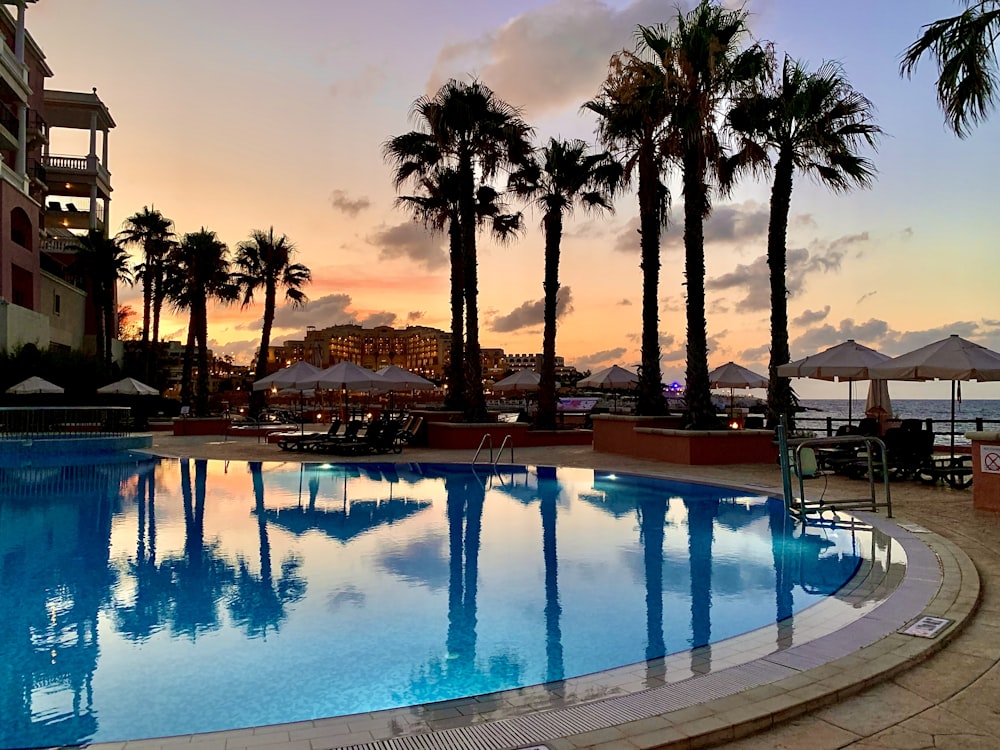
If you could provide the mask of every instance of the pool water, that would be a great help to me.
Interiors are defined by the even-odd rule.
[[[836,592],[856,572],[865,546],[856,535],[794,525],[778,500],[715,487],[580,469],[500,466],[496,474],[443,464],[306,464],[136,459],[111,464],[0,470],[0,748],[107,742],[305,720],[423,703],[566,679],[712,643],[782,620]]]

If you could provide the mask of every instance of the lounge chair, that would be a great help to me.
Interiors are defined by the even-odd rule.
[[[340,426],[336,434],[317,437],[304,443],[303,450],[316,453],[325,453],[336,452],[336,446],[346,443],[352,442],[367,433],[375,423],[365,423],[360,420],[350,420]]]
[[[403,449],[401,444],[397,442],[399,427],[398,422],[381,422],[374,424],[362,435],[353,440],[333,444],[327,448],[331,452],[344,455],[364,455],[376,453],[383,454],[391,452],[400,453]]]
[[[347,425],[342,423],[338,420],[334,420],[331,424],[327,432],[314,432],[293,434],[289,434],[279,439],[276,444],[281,450],[290,451],[304,451],[309,443],[320,438],[327,437],[336,437],[340,430],[346,430]]]
[[[417,440],[424,423],[424,417],[419,415],[411,415],[402,425],[399,429],[396,440],[401,445],[409,445]]]

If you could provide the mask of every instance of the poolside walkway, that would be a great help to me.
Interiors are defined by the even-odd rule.
[[[965,627],[942,649],[905,670],[846,699],[777,724],[784,712],[775,710],[770,721],[759,721],[762,732],[727,742],[726,729],[684,737],[665,730],[665,723],[648,720],[642,733],[636,726],[572,734],[545,743],[554,750],[587,747],[609,750],[658,747],[693,748],[719,744],[740,750],[777,749],[891,748],[900,750],[1000,748],[1000,538],[1000,514],[977,511],[972,507],[972,489],[955,490],[943,485],[928,487],[915,482],[892,483],[894,521],[917,523],[958,547],[972,560],[979,575],[979,609],[966,620]],[[588,446],[515,450],[517,463],[570,466],[668,474],[675,477],[768,488],[780,496],[780,474],[776,466],[756,465],[689,467],[595,452]],[[242,460],[315,461],[316,455],[288,453],[254,438],[181,437],[154,432],[153,451],[164,456]],[[401,457],[378,457],[372,460],[404,460],[408,462],[470,461],[472,451],[437,451],[410,447]],[[833,476],[810,480],[825,483],[828,498],[857,496],[858,482]],[[274,746],[297,750],[321,750],[337,744],[318,737],[314,741],[274,738]],[[252,742],[236,740],[222,744],[224,749],[268,744],[263,735]],[[126,748],[153,747],[156,741],[126,744]],[[432,747],[425,743],[401,743],[392,747]],[[691,722],[698,722],[697,706],[691,708]],[[745,732],[746,726],[727,737]],[[703,713],[700,720],[715,719]],[[962,602],[960,590],[954,600]]]

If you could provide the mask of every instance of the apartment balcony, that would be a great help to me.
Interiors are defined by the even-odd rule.
[[[30,92],[28,81],[28,66],[17,58],[14,53],[2,38],[0,38],[0,80],[13,91],[20,101],[27,102]]]
[[[100,197],[109,198],[112,190],[110,183],[111,174],[95,155],[82,156],[50,155],[42,157],[42,165],[45,170],[50,193],[78,197],[89,197],[91,186],[96,184]]]
[[[77,230],[88,231],[91,227],[91,207],[86,205],[79,207],[72,201],[63,203],[56,200],[49,200],[46,207],[45,216],[45,228],[60,228],[68,230]],[[96,223],[96,229],[104,229],[105,220],[103,204],[99,202],[94,207],[94,211]]]
[[[19,130],[17,113],[5,102],[0,102],[0,150],[14,150],[18,149],[18,130]]]
[[[47,144],[49,141],[48,130],[49,130],[47,121],[43,118],[37,110],[29,110],[27,122],[27,144],[29,149],[42,144]]]

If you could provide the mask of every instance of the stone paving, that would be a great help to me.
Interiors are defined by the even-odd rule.
[[[554,750],[589,747],[607,750],[656,747],[689,748],[723,745],[740,750],[795,748],[822,750],[837,748],[892,748],[900,750],[1000,748],[1000,597],[996,591],[1000,573],[1000,515],[973,509],[971,489],[955,490],[943,485],[928,487],[915,482],[892,483],[894,521],[915,523],[929,530],[946,582],[928,613],[956,616],[964,626],[939,647],[919,649],[926,644],[890,645],[903,636],[891,635],[876,645],[884,656],[893,648],[899,662],[887,679],[871,658],[845,662],[848,667],[815,674],[806,694],[794,680],[782,689],[765,686],[753,690],[773,690],[771,699],[757,692],[757,709],[749,712],[742,693],[721,700],[730,702],[709,710],[699,706],[607,729],[567,734],[544,743]],[[589,446],[515,450],[516,463],[588,467],[662,474],[684,479],[766,488],[780,496],[780,474],[776,466],[756,465],[689,467],[595,452]],[[153,451],[165,456],[243,460],[312,461],[316,455],[287,453],[255,438],[181,437],[154,432]],[[248,730],[216,736],[215,741],[194,743],[200,750],[274,746],[289,750],[319,750],[352,742],[329,739],[313,721],[309,731],[269,733]],[[856,497],[859,483],[831,475],[810,480],[809,492],[824,492],[827,498]],[[437,451],[408,447],[402,461],[469,462],[472,451]],[[419,735],[409,742],[405,736],[369,746],[401,748],[436,747],[433,740],[418,743]],[[126,749],[168,746],[154,740],[124,743]],[[799,691],[799,709],[790,707],[787,695]],[[354,742],[377,741],[378,736],[359,734]],[[761,714],[761,704],[774,706]]]

